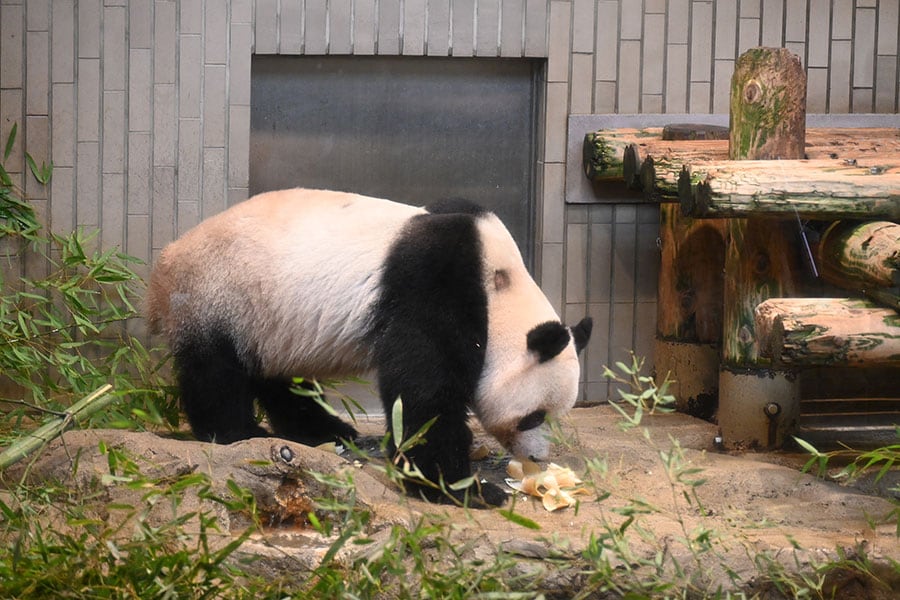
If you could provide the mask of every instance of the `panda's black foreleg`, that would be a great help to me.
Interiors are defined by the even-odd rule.
[[[495,484],[478,482],[466,489],[451,490],[450,485],[472,476],[470,453],[473,436],[467,424],[468,416],[465,406],[446,393],[450,390],[422,390],[410,385],[407,379],[405,389],[407,400],[403,402],[403,439],[399,444],[402,448],[405,440],[412,440],[433,418],[437,417],[420,442],[402,450],[398,463],[402,465],[404,458],[412,462],[425,478],[434,485],[416,483],[414,479],[407,480],[404,484],[408,493],[415,496],[420,496],[431,502],[466,503],[471,507],[500,506],[506,502],[508,495]],[[393,402],[387,402],[386,398],[397,397],[394,386],[382,384],[382,398],[385,405],[388,432],[393,432],[392,411]],[[393,456],[398,456],[396,440],[392,439],[390,451]]]
[[[312,398],[303,396],[291,391],[292,382],[287,379],[260,379],[255,382],[256,394],[266,414],[275,435],[311,446],[333,441],[338,442],[342,439],[353,440],[359,435],[354,428],[337,417],[330,414]],[[302,388],[313,389],[311,384],[301,383]]]
[[[420,495],[429,501],[446,503],[451,502],[465,504],[471,507],[502,506],[506,501],[508,496],[501,488],[488,482],[477,481],[466,489],[452,490],[451,485],[472,476],[471,462],[469,456],[473,435],[463,420],[462,427],[450,423],[446,415],[441,415],[431,428],[432,435],[425,433],[425,443],[403,451],[403,457],[410,460],[428,481],[438,485],[418,484],[413,480],[406,482],[407,491],[415,495]],[[439,437],[434,434],[440,432]]]
[[[215,340],[199,340],[181,344],[174,353],[174,359],[182,406],[195,437],[200,440],[226,444],[239,440],[269,435],[266,431],[257,424],[254,413],[254,393],[249,375],[241,363],[231,343],[225,339]]]

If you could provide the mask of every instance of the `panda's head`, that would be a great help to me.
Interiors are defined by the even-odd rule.
[[[544,459],[550,453],[545,421],[549,417],[559,417],[571,409],[576,401],[580,376],[580,366],[577,354],[589,341],[593,322],[587,317],[573,327],[565,326],[526,269],[515,242],[494,214],[487,213],[478,218],[482,245],[484,286],[487,293],[488,315],[488,339],[484,366],[477,390],[474,409],[483,427],[514,455],[525,458]]]

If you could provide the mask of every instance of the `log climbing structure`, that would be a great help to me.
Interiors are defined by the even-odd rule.
[[[802,374],[815,370],[862,382],[859,402],[835,401],[845,412],[834,415],[838,432],[856,424],[877,424],[885,431],[900,425],[900,204],[900,128],[805,128],[805,76],[797,58],[782,48],[754,48],[739,57],[732,82],[729,127],[681,124],[658,128],[602,130],[586,133],[583,146],[583,172],[596,186],[613,181],[642,192],[646,200],[659,203],[661,260],[658,296],[656,370],[677,380],[679,409],[702,417],[716,416],[724,445],[733,449],[782,447],[801,431]]]

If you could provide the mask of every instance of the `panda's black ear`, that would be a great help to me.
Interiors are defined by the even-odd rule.
[[[571,328],[573,338],[575,343],[576,353],[580,353],[587,344],[589,342],[593,326],[593,320],[589,317],[585,317],[576,325]]]
[[[570,339],[570,335],[568,330],[562,323],[554,321],[550,321],[539,325],[530,330],[527,335],[527,346],[528,350],[537,354],[540,364],[553,358],[561,352],[568,344]]]

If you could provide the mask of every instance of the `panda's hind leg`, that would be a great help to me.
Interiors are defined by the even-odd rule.
[[[276,436],[313,446],[332,441],[349,440],[355,439],[358,434],[353,427],[328,412],[312,398],[298,394],[291,390],[292,382],[284,379],[260,379],[255,382],[256,395],[267,415],[271,427]],[[308,390],[314,390],[312,384],[304,382],[299,385]]]
[[[200,440],[226,444],[239,440],[270,435],[256,423],[254,407],[254,393],[251,376],[241,362],[233,344],[223,337],[219,339],[192,340],[178,345],[174,357],[182,406],[195,437]]]

